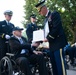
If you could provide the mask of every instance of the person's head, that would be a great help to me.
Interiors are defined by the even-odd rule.
[[[22,36],[22,32],[23,28],[15,27],[13,30],[13,35],[16,36],[21,37]]]
[[[5,18],[8,22],[9,21],[11,20],[13,13],[11,10],[7,10],[4,12]]]
[[[37,15],[33,14],[29,16],[31,17],[30,18],[31,22],[36,22],[36,16]]]
[[[48,10],[47,9],[46,5],[44,5],[44,2],[46,1],[44,1],[39,3],[34,7],[36,7],[40,15],[45,16],[46,15]]]

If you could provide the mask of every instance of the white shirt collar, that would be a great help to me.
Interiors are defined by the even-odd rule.
[[[22,37],[15,36],[19,41],[21,38]]]
[[[8,25],[8,23],[10,21],[5,20]]]
[[[47,12],[45,16],[48,16],[49,10],[47,10]]]
[[[32,24],[35,24],[33,21]]]

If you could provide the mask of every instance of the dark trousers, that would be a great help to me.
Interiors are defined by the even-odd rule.
[[[7,45],[4,40],[3,42],[0,38],[0,60],[6,55],[7,49]]]
[[[50,57],[52,65],[53,73],[53,75],[66,75],[66,72],[64,59],[64,52],[61,48],[60,50],[54,51],[50,51]]]
[[[30,64],[36,65],[37,63],[39,66],[39,75],[48,75],[46,67],[46,62],[45,64],[44,56],[41,54],[37,55],[33,54],[31,56],[27,58],[25,57],[20,57],[16,60],[20,67],[20,68],[23,72],[24,73],[26,74],[24,75],[32,75],[30,67]]]

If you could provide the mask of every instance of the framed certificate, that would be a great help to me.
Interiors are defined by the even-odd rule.
[[[35,30],[37,31],[33,31],[33,38],[32,42],[34,42],[43,41],[44,39],[44,30]]]

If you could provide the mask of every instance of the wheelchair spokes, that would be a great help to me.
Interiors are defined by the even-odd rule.
[[[12,65],[10,59],[9,58],[5,56],[5,57],[2,58],[0,62],[0,75],[13,75]]]

